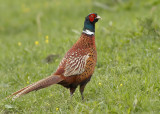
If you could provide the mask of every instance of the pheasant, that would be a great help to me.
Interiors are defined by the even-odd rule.
[[[41,89],[49,86],[55,84],[59,84],[69,89],[70,89],[70,95],[72,96],[78,86],[80,86],[80,91],[82,99],[84,99],[83,95],[84,89],[86,85],[90,80],[95,68],[97,60],[97,54],[95,42],[95,23],[102,18],[95,13],[91,13],[85,18],[84,27],[80,37],[77,42],[73,45],[71,49],[69,49],[60,63],[55,73],[54,73],[50,76],[43,79],[28,86],[21,89],[9,96],[9,97],[14,96],[12,99],[13,100],[19,97],[32,91]]]

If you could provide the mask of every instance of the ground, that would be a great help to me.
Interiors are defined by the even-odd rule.
[[[112,113],[147,113],[158,114],[160,111],[160,45],[160,24],[159,20],[160,14],[160,0],[97,0],[69,0],[71,1],[63,0],[37,0],[33,1],[27,0],[16,0],[12,1],[8,0],[3,1],[1,0],[0,5],[0,72],[0,113],[51,113]],[[79,37],[83,28],[84,18],[86,16],[91,12],[95,12],[103,18],[96,25],[96,42],[98,55],[98,59],[94,74],[85,89],[84,94],[85,99],[82,101],[78,88],[71,100],[69,91],[61,86],[57,85],[52,86],[45,89],[30,93],[14,101],[10,99],[5,100],[5,97],[19,89],[52,74],[56,69],[60,61],[63,57],[65,53],[76,41]],[[53,53],[53,61],[47,64],[45,58]]]

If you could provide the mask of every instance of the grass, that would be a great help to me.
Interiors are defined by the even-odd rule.
[[[160,42],[160,25],[159,21],[160,13],[160,2],[157,0],[116,0],[118,1],[101,0],[97,1],[93,0],[80,1],[76,0],[72,0],[68,1],[64,0],[57,1],[51,0],[40,0],[36,1],[18,0],[11,1],[9,0],[1,1],[0,2],[0,21],[0,82],[0,113],[66,113],[131,113],[151,113],[155,114],[160,112]],[[83,27],[84,17],[91,12],[97,12],[103,19],[96,24],[96,40],[98,55],[98,60],[93,77],[86,87],[84,92],[85,100],[82,102],[78,88],[71,101],[68,90],[58,85],[55,85],[39,91],[31,93],[20,98],[15,101],[11,101],[11,99],[3,100],[6,96],[27,85],[37,81],[49,75],[55,71],[60,61],[63,57],[65,53],[76,41],[79,37]],[[43,62],[44,58],[51,54],[59,55],[49,64]],[[46,43],[46,36],[48,36],[48,43]],[[34,44],[38,41],[37,45]]]

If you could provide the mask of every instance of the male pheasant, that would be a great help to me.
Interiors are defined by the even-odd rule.
[[[95,13],[90,13],[85,19],[83,31],[79,39],[65,55],[55,73],[54,73],[50,76],[43,79],[28,86],[23,88],[9,96],[9,97],[15,95],[13,98],[13,100],[19,97],[32,91],[41,89],[49,86],[55,84],[59,84],[71,90],[70,91],[71,97],[79,84],[80,86],[80,90],[82,99],[84,99],[83,94],[84,89],[86,85],[90,79],[94,71],[97,59],[97,55],[95,41],[95,24],[101,17],[99,16]]]

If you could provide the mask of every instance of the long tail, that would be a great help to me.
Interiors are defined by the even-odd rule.
[[[28,86],[21,89],[7,97],[8,98],[14,95],[16,95],[11,99],[14,100],[19,97],[32,91],[41,89],[47,87],[51,85],[56,84],[63,80],[63,78],[61,76],[57,75],[54,75],[47,77],[43,79]]]

